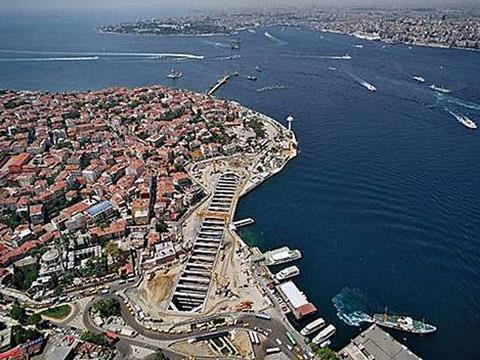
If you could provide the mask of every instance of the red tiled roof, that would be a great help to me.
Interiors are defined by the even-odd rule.
[[[305,304],[296,309],[297,314],[301,317],[311,314],[317,311],[316,307],[312,304],[310,303],[306,303],[308,304]]]

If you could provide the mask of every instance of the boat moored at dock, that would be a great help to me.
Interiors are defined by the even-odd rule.
[[[300,259],[302,255],[300,251],[295,249],[296,250],[291,250],[287,247],[283,247],[278,249],[266,252],[265,255],[265,261],[266,265],[277,265]]]
[[[374,314],[371,321],[377,325],[389,328],[414,334],[426,334],[435,332],[437,330],[435,326],[428,324],[423,321],[416,320],[408,316],[388,315],[390,314]]]
[[[323,318],[319,318],[306,325],[300,332],[301,335],[303,336],[307,336],[321,329],[325,326],[326,323],[324,319]]]
[[[282,270],[275,274],[275,279],[279,281],[281,281],[289,279],[300,274],[300,271],[298,267],[296,266],[291,266]]]
[[[325,342],[336,333],[336,328],[331,324],[330,324],[323,330],[312,339],[312,342],[317,345],[321,344]]]

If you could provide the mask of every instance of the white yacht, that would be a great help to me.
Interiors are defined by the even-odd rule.
[[[291,266],[289,267],[288,267],[275,274],[275,278],[279,281],[282,281],[291,278],[300,274],[300,271],[298,267],[296,266]]]
[[[312,342],[317,345],[324,343],[326,341],[335,334],[336,330],[336,328],[332,325],[330,324],[323,330],[312,339]]]
[[[306,336],[311,334],[324,327],[325,325],[326,324],[324,319],[323,318],[319,318],[306,325],[300,332],[300,333],[302,336]]]

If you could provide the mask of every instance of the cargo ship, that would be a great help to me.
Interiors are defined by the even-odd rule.
[[[386,313],[384,314],[374,314],[371,320],[374,323],[380,326],[389,328],[414,334],[426,334],[435,332],[437,330],[435,326],[426,323],[422,321],[415,320],[408,316],[404,316],[390,315]]]

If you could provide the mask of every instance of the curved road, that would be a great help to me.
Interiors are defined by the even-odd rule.
[[[125,336],[119,336],[120,339],[126,341],[130,344],[155,349],[166,348],[172,342],[180,341],[190,339],[202,335],[213,334],[224,331],[230,331],[236,329],[243,329],[247,328],[251,331],[256,331],[265,338],[260,345],[255,345],[254,350],[257,358],[264,358],[266,354],[265,349],[272,347],[279,347],[288,355],[292,358],[296,358],[296,353],[303,354],[295,349],[289,350],[285,345],[290,344],[285,334],[285,326],[280,320],[274,319],[269,320],[257,318],[256,316],[248,314],[240,315],[237,319],[237,325],[232,325],[220,327],[215,331],[201,330],[196,330],[186,334],[174,334],[162,333],[147,329],[140,324],[130,312],[125,305],[122,298],[116,295],[109,294],[94,298],[86,307],[83,313],[83,322],[89,331],[106,331],[99,328],[92,323],[89,315],[90,309],[96,300],[110,298],[116,299],[120,303],[121,309],[121,314],[126,323],[139,334],[147,339],[164,342],[163,346],[149,346],[144,342]],[[276,339],[281,340],[282,344],[280,347]],[[263,332],[268,332],[268,336],[264,336]]]

